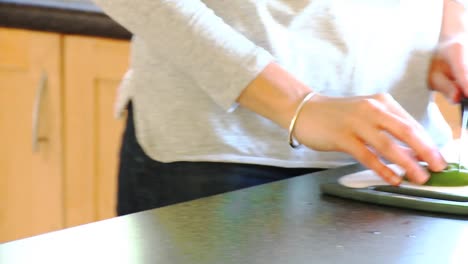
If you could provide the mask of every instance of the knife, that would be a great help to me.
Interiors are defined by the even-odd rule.
[[[458,160],[458,171],[460,171],[462,156],[462,152],[464,148],[465,142],[465,138],[466,130],[468,123],[468,99],[467,97],[463,97],[460,102],[461,110],[461,118],[462,122],[460,130],[460,146]]]

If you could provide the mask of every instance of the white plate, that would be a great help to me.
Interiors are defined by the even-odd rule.
[[[362,171],[346,175],[339,178],[338,182],[343,185],[347,187],[354,188],[364,188],[372,186],[381,185],[389,185],[374,172],[369,170]],[[455,195],[468,196],[468,186],[458,187],[446,187],[424,186],[418,185],[405,181],[404,180],[400,186],[408,188],[419,189],[437,192],[453,194]],[[390,166],[397,174],[402,175],[404,174],[404,171],[399,167],[393,164],[388,166]]]

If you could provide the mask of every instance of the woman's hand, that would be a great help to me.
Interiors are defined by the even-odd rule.
[[[427,181],[429,176],[426,170],[419,165],[418,160],[427,162],[431,170],[436,171],[444,170],[446,163],[437,149],[420,124],[415,120],[388,94],[379,94],[374,96],[339,98],[334,98],[316,95],[305,105],[297,121],[295,132],[295,136],[298,141],[310,148],[321,151],[339,151],[348,153],[353,156],[364,165],[373,170],[386,181],[396,186],[401,182],[401,178],[382,161],[381,157],[402,167],[407,173],[409,180],[421,184]],[[407,145],[408,147],[401,145],[398,140]]]
[[[445,43],[441,44],[439,48],[434,52],[428,74],[428,84],[430,88],[441,93],[449,100],[453,103],[458,103],[463,96],[468,96],[468,36],[464,37],[461,35]]]
[[[418,164],[418,159],[427,163],[430,169],[436,171],[443,170],[446,166],[445,161],[420,124],[416,121],[388,94],[381,94],[373,96],[333,98],[319,95],[315,95],[304,106],[298,117],[294,132],[295,138],[302,144],[312,149],[320,151],[336,151],[345,152],[353,156],[364,165],[373,170],[385,180],[391,184],[398,185],[401,181],[401,177],[397,175],[380,159],[381,157],[402,167],[407,173],[409,179],[417,183],[423,183],[428,180],[429,174]],[[238,102],[243,106],[277,123],[283,128],[287,129],[298,105],[311,89],[299,81],[277,64],[271,63],[246,88],[238,98]],[[407,147],[402,146],[397,140],[405,143]]]
[[[428,84],[431,89],[441,92],[448,99],[454,103],[458,103],[462,96],[468,96],[468,14],[466,8],[462,3],[467,1],[444,0],[443,7],[443,15],[440,36],[439,48],[434,53],[428,73]]]

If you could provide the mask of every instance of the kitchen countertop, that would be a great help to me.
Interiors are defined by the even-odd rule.
[[[18,28],[70,34],[105,37],[120,39],[130,39],[131,33],[110,18],[89,0],[0,0],[0,26],[5,27]]]
[[[468,256],[468,223],[467,218],[387,207],[347,200],[321,194],[318,187],[322,183],[335,181],[339,176],[362,170],[361,165],[354,165],[301,176],[281,181],[157,209],[134,214],[11,242],[0,245],[0,264],[37,263],[273,263],[462,263],[466,263]]]

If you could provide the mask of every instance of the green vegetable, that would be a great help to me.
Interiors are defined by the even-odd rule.
[[[430,172],[431,178],[423,185],[430,186],[452,187],[461,186],[468,186],[468,168],[461,166],[459,171],[459,164],[453,163],[449,163],[447,167],[443,171],[437,172],[430,171],[426,166],[426,169]],[[407,180],[406,175],[404,180]]]

